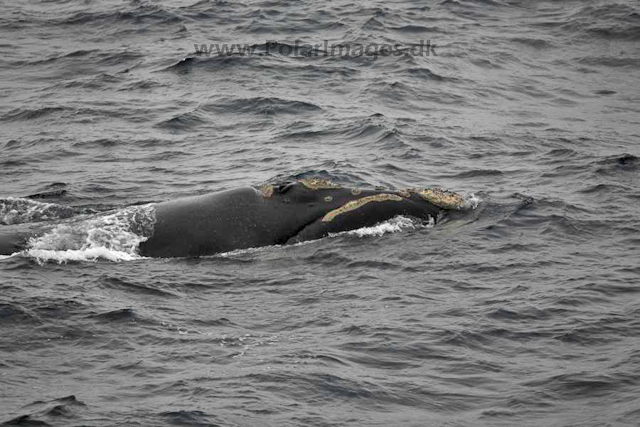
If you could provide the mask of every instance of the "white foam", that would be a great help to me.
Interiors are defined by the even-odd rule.
[[[410,218],[402,216],[397,216],[391,219],[370,227],[363,227],[358,229],[337,233],[330,233],[329,236],[332,237],[342,235],[354,235],[359,237],[376,236],[381,236],[388,233],[394,233],[409,229],[414,229],[421,227],[432,228],[435,224],[435,219],[430,216],[428,223],[425,224]]]
[[[35,258],[39,262],[54,261],[60,263],[71,261],[94,261],[98,259],[103,259],[113,261],[128,261],[142,258],[137,252],[138,245],[152,235],[155,218],[155,208],[151,204],[130,207],[107,214],[97,215],[81,219],[75,218],[69,221],[56,225],[43,234],[30,240],[27,248],[22,254]]]
[[[467,195],[463,195],[463,203],[462,208],[465,209],[471,209],[473,210],[477,208],[481,201],[480,197],[475,194],[476,193],[472,193]]]
[[[66,206],[36,201],[30,199],[9,197],[0,200],[0,224],[10,225],[36,221],[43,221],[70,217],[75,213],[74,208]]]
[[[283,245],[272,245],[268,246],[258,247],[253,247],[241,249],[232,250],[232,251],[218,253],[213,255],[215,257],[230,258],[247,254],[257,253],[268,250],[271,248],[281,247]]]
[[[91,248],[75,250],[69,249],[62,251],[54,250],[32,249],[26,251],[26,254],[37,259],[39,262],[54,261],[60,263],[72,261],[95,261],[99,259],[103,259],[111,261],[129,261],[143,258],[136,254],[132,254],[125,252],[112,250],[105,247],[94,247]]]

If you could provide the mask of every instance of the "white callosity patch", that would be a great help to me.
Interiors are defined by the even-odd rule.
[[[129,207],[111,213],[76,219],[56,225],[40,236],[30,239],[28,247],[24,253],[29,256],[36,258],[39,262],[56,261],[60,263],[70,261],[81,261],[103,259],[114,261],[131,260],[141,258],[137,251],[138,245],[149,238],[153,233],[153,228],[155,224],[155,209],[152,204]]]

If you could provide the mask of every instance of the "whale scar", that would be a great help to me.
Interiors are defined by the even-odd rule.
[[[272,197],[273,193],[274,190],[272,185],[271,185],[266,184],[261,187],[261,194],[263,198],[268,198]]]
[[[336,189],[341,188],[340,185],[334,183],[328,180],[321,179],[317,178],[312,178],[308,179],[303,179],[298,181],[308,188],[313,190],[326,189]]]
[[[452,210],[461,208],[464,204],[464,200],[462,195],[438,188],[433,188],[429,189],[424,189],[408,190],[416,192],[425,200],[444,209]]]
[[[402,197],[396,195],[385,193],[379,194],[365,197],[355,200],[348,202],[339,208],[333,210],[329,212],[322,218],[322,222],[330,222],[337,216],[357,209],[370,202],[395,201],[403,201]]]

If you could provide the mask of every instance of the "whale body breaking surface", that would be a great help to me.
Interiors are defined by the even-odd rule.
[[[113,212],[68,219],[53,225],[45,225],[38,231],[0,234],[0,255],[9,255],[23,250],[40,259],[59,259],[60,252],[64,251],[64,260],[101,259],[126,260],[141,256],[150,257],[184,257],[203,256],[265,246],[290,244],[313,240],[337,233],[371,227],[397,217],[411,217],[434,225],[445,213],[469,207],[467,201],[459,194],[435,188],[429,189],[377,190],[344,187],[327,180],[313,178],[296,181],[264,185],[260,188],[246,187],[138,206],[132,206]]]

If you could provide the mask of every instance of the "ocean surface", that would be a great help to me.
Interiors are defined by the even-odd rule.
[[[418,1],[70,1],[1,1],[0,23],[0,235],[37,228],[49,230],[22,253],[0,259],[0,421],[1,425],[75,426],[636,426],[640,424],[640,6],[637,0],[589,1],[462,0]],[[307,177],[330,179],[345,186],[393,188],[438,186],[464,194],[475,205],[458,218],[427,227],[401,216],[380,225],[293,246],[274,246],[197,258],[149,259],[137,254],[154,203],[202,193]],[[366,54],[340,55],[330,45],[366,46]],[[395,46],[391,55],[380,45]]]

